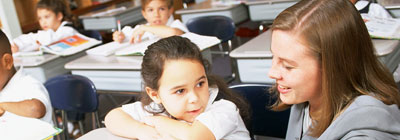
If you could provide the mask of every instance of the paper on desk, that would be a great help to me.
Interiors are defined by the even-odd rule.
[[[33,140],[48,139],[60,133],[62,130],[58,128],[55,128],[53,125],[38,119],[30,118],[19,116],[9,112],[5,112],[1,118],[0,116],[0,135],[1,139],[9,140],[13,139],[14,140],[25,140],[29,139]]]
[[[398,19],[387,18],[375,17],[367,16],[363,15],[363,17],[366,21],[365,23],[369,33],[371,37],[375,38],[394,39],[400,39],[400,20]]]
[[[198,46],[200,50],[203,50],[220,43],[221,42],[217,37],[207,36],[197,34],[189,32],[182,35],[181,36],[181,37],[185,37]],[[144,55],[144,53],[147,49],[148,46],[159,40],[159,38],[154,39],[146,40],[145,40],[139,43],[136,43],[123,49],[119,50],[114,54],[120,56],[137,55]]]
[[[43,51],[41,50],[37,51],[33,51],[25,52],[19,52],[13,53],[13,57],[18,57],[33,56],[42,56],[43,55]]]

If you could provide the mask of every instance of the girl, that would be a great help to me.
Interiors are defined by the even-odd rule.
[[[146,38],[151,39],[158,37],[167,37],[175,35],[180,35],[185,32],[189,32],[185,25],[178,20],[174,20],[172,15],[174,11],[173,6],[173,0],[141,0],[142,6],[142,15],[146,20],[148,24],[135,26],[135,28],[133,28],[126,26],[122,29],[122,33],[117,31],[113,33],[113,40],[121,43],[125,38],[126,35],[130,42],[131,43],[140,42],[141,40]]]
[[[31,33],[22,35],[14,39],[11,47],[14,54],[19,51],[23,52],[30,51],[37,51],[41,45],[48,45],[63,38],[76,34],[77,32],[73,27],[66,26],[72,19],[69,13],[69,9],[66,4],[64,0],[42,0],[37,3],[36,7],[39,23],[42,30],[40,30],[36,33]]]
[[[281,12],[272,24],[272,38],[271,51],[273,55],[272,65],[268,76],[276,80],[276,94],[279,99],[273,108],[278,109],[291,106],[291,111],[286,139],[319,139],[323,140],[330,139],[400,139],[400,94],[391,75],[384,65],[380,63],[374,53],[374,48],[366,27],[357,9],[347,0],[303,0]]]
[[[247,104],[237,95],[232,93],[222,81],[208,74],[206,61],[203,61],[202,56],[198,47],[187,39],[177,36],[172,36],[161,40],[149,46],[145,53],[142,64],[142,75],[144,83],[145,93],[141,101],[125,105],[120,108],[114,109],[107,114],[105,120],[106,127],[113,133],[117,135],[130,138],[149,139],[163,138],[200,140],[215,139],[250,139],[249,134],[241,117],[240,114],[247,118]]]

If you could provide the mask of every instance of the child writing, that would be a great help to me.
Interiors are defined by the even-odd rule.
[[[143,139],[152,139],[163,138],[200,140],[215,139],[239,139],[241,140],[250,139],[249,133],[246,128],[241,116],[248,118],[247,105],[239,95],[233,94],[221,80],[208,74],[206,61],[203,61],[201,53],[197,46],[185,38],[177,36],[164,38],[148,47],[143,58],[141,75],[143,79],[145,93],[141,96],[142,100],[131,104],[124,105],[120,108],[114,109],[107,114],[105,118],[105,125],[112,133],[123,137]]]
[[[34,118],[37,118],[52,124],[52,108],[49,97],[47,91],[41,82],[24,73],[23,69],[21,67],[18,71],[14,68],[12,55],[9,41],[4,33],[0,29],[0,76],[1,74],[0,83],[0,117],[14,117],[15,115]]]
[[[39,23],[42,30],[40,30],[36,33],[31,33],[22,35],[14,39],[11,47],[13,53],[20,52],[34,51],[39,50],[40,45],[48,45],[63,38],[76,34],[78,32],[74,28],[65,25],[69,24],[68,20],[71,21],[71,17],[65,1],[63,0],[42,0],[37,3],[36,8]]]
[[[121,43],[127,38],[130,43],[134,43],[139,42],[143,39],[152,39],[156,37],[160,37],[162,38],[171,36],[176,35],[180,35],[185,32],[189,32],[185,25],[178,20],[174,20],[172,15],[174,11],[173,6],[173,0],[141,0],[142,6],[142,14],[148,23],[144,25],[139,25],[134,28],[127,26],[124,27],[121,32],[117,31],[113,33],[113,40]]]

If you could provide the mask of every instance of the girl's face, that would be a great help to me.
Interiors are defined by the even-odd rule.
[[[196,61],[185,59],[181,59],[179,60],[167,60],[164,65],[164,70],[161,77],[159,81],[160,86],[158,91],[148,92],[150,91],[146,89],[150,97],[157,103],[161,103],[165,108],[168,113],[179,120],[183,120],[189,122],[193,122],[196,117],[206,109],[209,98],[209,93],[208,82],[204,68],[202,64]]]
[[[173,8],[169,9],[166,1],[164,0],[153,0],[147,4],[142,12],[142,14],[146,20],[150,25],[166,25],[170,16],[171,16],[173,12]]]
[[[308,101],[312,104],[312,102],[320,103],[321,99],[321,77],[320,64],[311,53],[308,47],[304,45],[301,41],[298,36],[294,36],[288,32],[283,31],[279,30],[274,30],[272,34],[272,38],[271,51],[273,53],[272,66],[268,74],[270,78],[274,79],[276,80],[277,90],[279,91],[282,102],[286,104],[297,104],[302,103]]]
[[[50,10],[42,8],[39,8],[37,11],[37,12],[39,23],[42,29],[45,30],[51,29],[55,31],[56,31],[61,24],[63,16],[61,13],[59,13],[57,14]]]

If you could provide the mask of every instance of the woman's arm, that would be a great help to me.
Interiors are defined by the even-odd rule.
[[[147,140],[158,139],[160,138],[160,134],[157,132],[155,128],[138,121],[133,119],[133,118],[126,113],[120,108],[116,108],[111,111],[107,114],[105,118],[105,122],[106,128],[116,135],[129,138],[135,138]]]
[[[196,120],[194,123],[190,124],[189,123],[180,121],[174,120],[170,118],[162,116],[152,116],[146,118],[146,122],[150,123],[150,125],[154,125],[154,126],[157,130],[158,131],[164,135],[170,135],[175,138],[184,140],[188,139],[193,140],[215,140],[215,137],[211,131],[204,125],[200,122]]]

